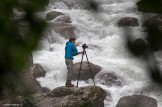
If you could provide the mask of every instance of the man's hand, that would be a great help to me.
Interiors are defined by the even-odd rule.
[[[76,47],[80,45],[79,43],[75,43],[75,45]]]
[[[79,52],[79,54],[83,54],[83,56],[86,52],[84,50],[83,52]]]

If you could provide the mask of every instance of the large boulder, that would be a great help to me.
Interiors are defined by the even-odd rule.
[[[36,78],[40,77],[44,77],[46,73],[46,72],[42,66],[38,64],[34,64],[32,68],[32,72],[34,77]]]
[[[50,21],[61,15],[65,15],[63,13],[55,11],[50,11],[52,12],[47,13],[46,18],[46,20]]]
[[[131,17],[125,17],[121,19],[120,19],[117,24],[119,27],[130,26],[134,27],[139,26],[139,23],[137,18]]]
[[[157,101],[153,98],[147,96],[139,95],[133,95],[131,96],[127,96],[120,98],[120,99],[117,105],[115,106],[118,107],[159,107],[157,105]]]
[[[104,107],[104,103],[103,102],[107,94],[106,93],[103,89],[97,86],[89,86],[87,87],[83,87],[79,88],[75,87],[70,88],[66,87],[59,87],[55,89],[46,95],[34,95],[34,100],[31,101],[31,103],[33,103],[39,107],[51,107],[49,106],[56,107]]]
[[[19,104],[19,106],[22,105],[25,107],[61,107],[104,107],[104,101],[106,97],[108,92],[106,92],[101,88],[97,86],[86,86],[88,87],[83,87],[79,88],[75,87],[59,87],[48,93],[36,93],[28,96],[22,97],[23,96],[14,97],[10,99],[4,100],[3,100],[2,104],[0,101],[0,105],[9,104]],[[108,97],[111,98],[111,94],[108,94]]]
[[[90,62],[91,72],[92,70],[92,75],[91,74],[89,67],[88,62],[83,62],[82,64],[82,68],[80,74],[80,80],[85,80],[92,79],[92,76],[93,75],[94,78],[95,76],[95,75],[101,71],[101,67]],[[73,68],[74,70],[74,75],[70,78],[73,80],[77,80],[78,78],[79,71],[80,69],[80,64],[82,63],[75,63],[73,67],[75,68]]]
[[[112,86],[120,86],[120,87],[124,85],[123,80],[124,79],[120,77],[113,73],[101,73],[97,75],[97,77],[99,80],[101,84],[111,87]]]

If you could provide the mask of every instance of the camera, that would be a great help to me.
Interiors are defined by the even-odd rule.
[[[85,44],[83,44],[82,47],[84,50],[89,47]]]

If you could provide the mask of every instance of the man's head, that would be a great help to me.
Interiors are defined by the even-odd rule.
[[[69,42],[71,42],[75,44],[76,39],[74,38],[69,38]]]

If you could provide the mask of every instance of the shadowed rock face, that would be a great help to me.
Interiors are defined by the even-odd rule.
[[[141,95],[135,95],[131,96],[127,96],[120,98],[120,99],[117,105],[115,106],[118,107],[159,107],[157,105],[157,101],[153,98]]]
[[[120,19],[117,24],[119,27],[130,26],[134,27],[139,26],[139,23],[137,18],[131,17],[125,17],[121,19]]]
[[[92,77],[89,67],[88,62],[83,62],[82,64],[82,68],[80,74],[80,80],[85,80],[92,79]],[[76,63],[76,65],[75,63],[73,67],[74,73],[73,77],[70,77],[74,80],[77,80],[78,78],[78,76],[80,68],[80,63]],[[90,66],[92,71],[93,77],[95,77],[95,75],[101,71],[101,67],[97,65],[95,65],[91,63],[90,62]]]

